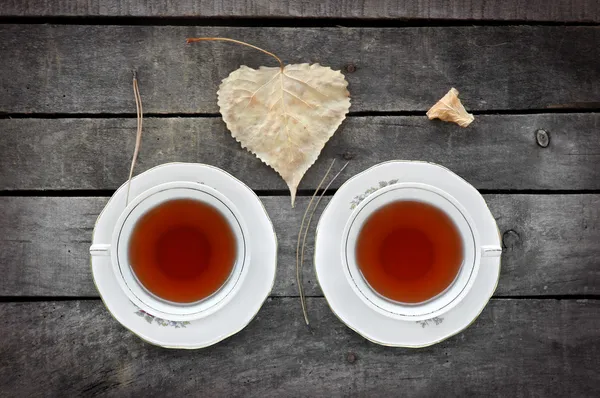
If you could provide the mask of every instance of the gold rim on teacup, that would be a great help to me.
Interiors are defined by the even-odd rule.
[[[247,273],[250,259],[249,247],[247,243],[249,233],[237,208],[228,198],[216,190],[204,184],[185,181],[178,181],[161,184],[147,190],[132,200],[120,216],[114,228],[110,245],[93,245],[90,250],[92,254],[110,256],[114,274],[121,289],[133,303],[144,311],[156,317],[173,321],[190,321],[205,317],[219,310],[233,298],[239,289]],[[223,285],[211,295],[194,303],[176,303],[165,300],[151,293],[139,282],[128,261],[129,239],[138,220],[150,210],[163,203],[177,199],[191,199],[201,201],[213,207],[226,219],[234,234],[236,242],[236,259],[231,273]]]
[[[353,211],[345,225],[342,237],[341,253],[344,273],[352,288],[362,301],[370,307],[386,316],[398,319],[416,321],[434,318],[450,310],[466,297],[476,278],[481,262],[481,257],[501,255],[501,248],[481,245],[478,231],[473,220],[466,209],[450,194],[434,186],[421,183],[396,183],[376,191],[363,200]],[[402,303],[394,301],[381,295],[371,287],[357,265],[355,252],[357,236],[366,221],[374,211],[386,205],[401,200],[407,200],[424,202],[441,210],[453,221],[459,232],[463,246],[463,261],[453,282],[441,293],[421,303]]]

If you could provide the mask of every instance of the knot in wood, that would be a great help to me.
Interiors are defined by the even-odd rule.
[[[350,352],[350,353],[347,354],[347,359],[348,363],[354,364],[358,358],[357,357],[355,353]]]
[[[504,232],[502,238],[503,247],[506,249],[512,250],[514,248],[518,245],[521,239],[519,233],[511,229]]]
[[[357,70],[356,66],[352,63],[348,63],[350,64],[345,65],[344,70],[348,73],[353,73]]]
[[[548,132],[542,129],[538,129],[535,134],[537,143],[540,147],[545,148],[549,146],[550,141],[550,137]]]
[[[348,161],[353,159],[355,156],[356,155],[348,151],[347,151],[342,154],[343,159]]]

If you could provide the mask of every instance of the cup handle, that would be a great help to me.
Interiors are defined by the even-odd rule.
[[[502,253],[502,248],[498,246],[482,246],[481,251],[482,258],[483,257],[500,257]]]
[[[110,256],[110,249],[111,245],[109,244],[93,244],[90,248],[90,254],[93,256]]]

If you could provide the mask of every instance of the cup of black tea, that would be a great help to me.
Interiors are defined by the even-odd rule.
[[[352,288],[365,303],[377,311],[394,318],[414,321],[433,318],[442,314],[455,306],[466,296],[473,285],[479,269],[482,256],[501,256],[501,247],[482,246],[475,224],[468,212],[458,201],[445,191],[431,185],[419,183],[397,183],[381,189],[370,195],[354,209],[343,231],[341,253],[343,261],[344,272]]]
[[[223,306],[235,295],[247,273],[250,255],[247,243],[248,231],[239,212],[231,201],[216,190],[204,184],[191,182],[171,182],[156,186],[142,193],[130,202],[117,221],[109,250],[114,273],[121,288],[132,302],[146,312],[164,319],[176,321],[188,321],[201,318],[213,313]]]

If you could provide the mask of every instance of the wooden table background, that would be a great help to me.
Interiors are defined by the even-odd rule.
[[[0,396],[299,396],[600,396],[600,3],[594,0],[422,1],[363,0],[197,1],[139,0],[10,0],[0,3],[0,373]],[[501,277],[495,296],[472,327],[440,344],[422,350],[385,348],[370,343],[342,324],[328,309],[309,263],[304,270],[312,334],[303,325],[294,274],[295,238],[307,200],[332,158],[351,159],[348,169],[336,184],[376,163],[391,159],[419,159],[446,165],[482,191],[502,231],[504,252]],[[204,162],[221,167],[250,185],[262,198],[275,225],[280,249],[276,284],[268,301],[246,329],[211,348],[194,351],[165,350],[142,342],[114,320],[100,301],[90,273],[88,251],[94,221],[114,190],[126,179],[135,136],[135,107],[131,87],[131,70],[137,70],[145,110],[144,137],[137,172],[170,161]],[[232,140],[217,111],[216,92],[219,82],[240,65],[258,66],[272,61],[258,52],[220,42],[185,46],[185,37],[222,36],[244,40],[277,53],[286,63],[317,62],[345,72],[352,98],[351,113],[301,183],[297,209],[290,209],[288,191],[279,176]],[[463,102],[477,117],[468,129],[426,119],[424,112],[452,86],[459,88]],[[539,129],[551,137],[547,147],[535,138]]]

